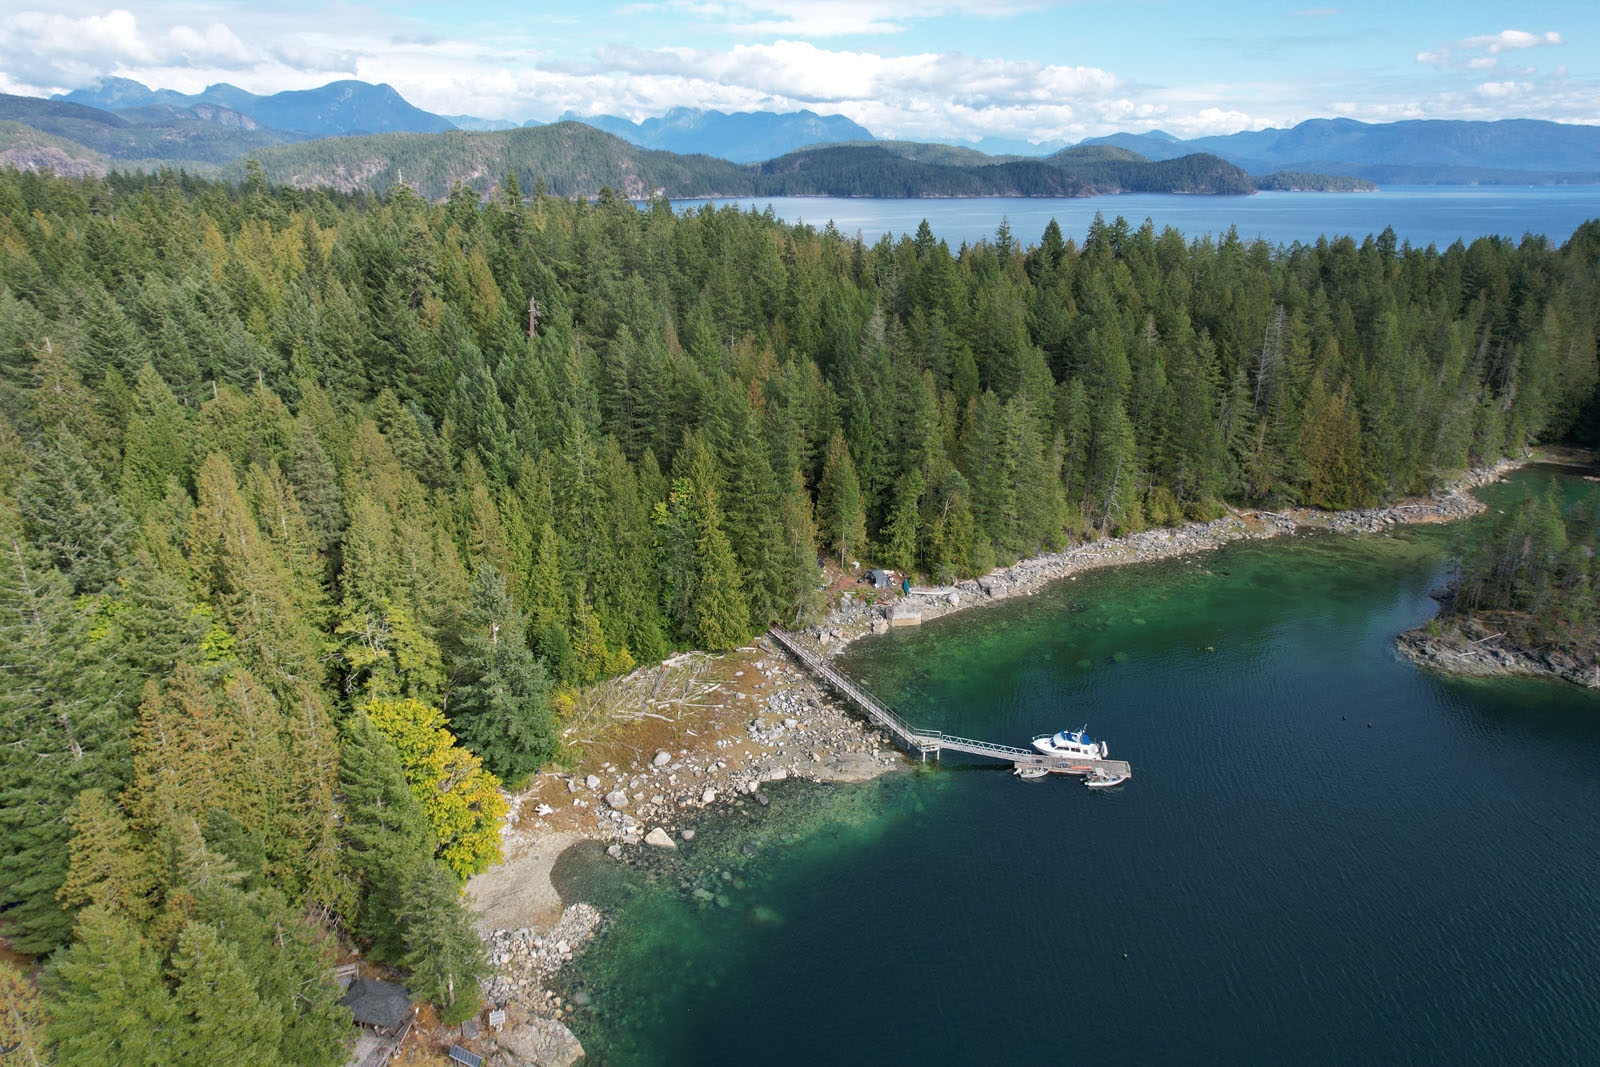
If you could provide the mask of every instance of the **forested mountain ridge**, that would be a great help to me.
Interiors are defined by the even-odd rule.
[[[268,180],[308,188],[323,186],[345,192],[383,192],[402,179],[428,199],[442,198],[458,183],[489,194],[499,176],[511,171],[525,188],[539,182],[556,195],[594,198],[606,187],[632,199],[700,197],[822,196],[905,197],[1077,196],[1134,191],[1245,195],[1257,188],[1242,170],[1216,157],[1194,156],[1159,162],[1064,155],[1046,160],[987,161],[989,157],[872,142],[812,147],[757,164],[739,165],[705,156],[683,156],[641,149],[581,123],[568,122],[517,130],[323,140],[261,151],[225,167],[223,175],[237,181],[254,164]]]
[[[92,151],[69,139],[52,136],[22,123],[0,120],[0,168],[12,168],[16,170],[49,173],[71,178],[102,176],[108,172],[108,161],[102,154]]]
[[[1098,534],[1217,515],[1229,503],[1347,506],[1425,488],[1535,439],[1594,433],[1600,223],[1588,222],[1560,246],[1535,238],[1418,251],[1383,235],[1282,248],[1097,221],[1080,244],[1052,225],[1027,249],[1007,230],[955,254],[929,230],[872,244],[753,213],[523,195],[513,175],[488,202],[464,187],[434,205],[398,185],[384,199],[159,175],[78,181],[0,172],[0,789],[0,928],[22,952],[49,955],[41,1042],[59,1064],[177,1061],[338,1064],[344,1027],[325,973],[337,941],[408,971],[411,988],[457,1019],[473,1009],[481,951],[459,903],[460,878],[494,860],[504,805],[496,779],[513,783],[555,757],[567,690],[685,647],[730,648],[772,622],[803,622],[818,606],[818,552],[949,578]]]
[[[530,189],[540,182],[550,194],[563,197],[594,197],[604,187],[633,199],[646,199],[663,189],[697,190],[686,195],[744,195],[754,188],[748,169],[722,160],[641,149],[583,123],[566,122],[506,131],[457,131],[440,134],[388,134],[351,138],[330,138],[305,143],[295,152],[268,150],[234,162],[222,170],[225,176],[241,180],[254,165],[268,181],[309,189],[326,188],[346,193],[365,192],[384,193],[402,181],[429,199],[442,199],[458,184],[486,193],[505,175],[512,172]]]
[[[0,93],[0,120],[12,121],[73,142],[110,159],[126,161],[129,169],[144,162],[152,167],[166,160],[174,165],[214,167],[252,151],[305,139],[299,135],[230,120],[217,108],[206,119],[190,110],[173,108],[143,109],[129,117],[77,104]]]

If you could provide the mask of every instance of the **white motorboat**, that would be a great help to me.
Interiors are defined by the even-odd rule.
[[[1034,780],[1041,779],[1047,776],[1049,772],[1043,765],[1016,765],[1013,773],[1022,780]]]
[[[1103,742],[1095,742],[1088,736],[1086,725],[1078,731],[1061,731],[1054,734],[1041,735],[1033,739],[1032,744],[1035,749],[1048,756],[1102,760],[1107,758],[1107,745]]]

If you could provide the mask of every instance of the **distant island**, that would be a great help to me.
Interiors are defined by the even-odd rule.
[[[949,146],[894,142],[855,142],[804,149],[754,165],[645,149],[581,123],[565,122],[541,127],[499,131],[325,139],[263,150],[221,168],[223,179],[240,181],[253,164],[268,181],[299,187],[381,193],[402,181],[428,199],[438,199],[460,184],[486,194],[509,173],[527,190],[539,185],[554,196],[592,198],[606,188],[629,199],[721,197],[733,198],[817,196],[874,198],[1081,197],[1130,192],[1249,196],[1261,187],[1246,171],[1215,156],[1201,153],[1155,162],[1129,150],[1097,146],[1070,148],[1041,159],[990,156]],[[1360,187],[1360,180],[1306,175],[1322,188]]]
[[[1279,171],[1255,179],[1256,188],[1263,191],[1308,192],[1364,192],[1377,191],[1378,185],[1365,179],[1346,175],[1334,175],[1293,171]]]

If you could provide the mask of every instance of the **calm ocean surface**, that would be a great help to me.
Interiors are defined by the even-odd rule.
[[[573,854],[557,870],[566,895],[610,906],[617,920],[578,963],[571,985],[593,999],[573,1023],[596,1063],[608,1064],[1059,1063],[1086,1054],[1136,1064],[1331,1063],[1600,1063],[1600,698],[1564,683],[1447,681],[1396,658],[1392,635],[1429,618],[1450,540],[1471,528],[1404,528],[1387,537],[1311,536],[1240,545],[1192,559],[1088,574],[1031,597],[858,643],[840,665],[917,723],[1010,743],[1084,722],[1136,771],[1128,785],[1096,793],[1067,778],[1021,783],[1005,767],[957,758],[855,787],[771,786],[772,803],[709,816],[699,835],[650,876]],[[1551,476],[1540,471],[1486,492],[1499,503]]]
[[[1245,197],[1140,194],[1068,199],[1009,198],[933,199],[775,198],[711,202],[773,210],[784,221],[822,227],[831,220],[846,235],[859,231],[870,244],[886,233],[895,238],[913,233],[925,217],[936,235],[951,246],[991,239],[1004,218],[1023,247],[1037,242],[1050,218],[1055,218],[1064,235],[1082,241],[1097,211],[1109,222],[1121,215],[1136,229],[1148,217],[1159,231],[1170,225],[1189,237],[1219,236],[1235,225],[1242,239],[1262,238],[1272,244],[1313,243],[1320,236],[1352,235],[1358,240],[1392,225],[1398,238],[1420,248],[1435,243],[1441,250],[1456,240],[1496,234],[1516,240],[1531,232],[1561,245],[1583,221],[1600,216],[1600,186],[1391,187],[1372,193],[1299,193],[1265,192]],[[674,201],[681,208],[693,208],[708,200]]]

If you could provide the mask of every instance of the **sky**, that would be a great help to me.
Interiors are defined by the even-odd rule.
[[[599,0],[586,4],[491,0],[384,3],[212,0],[155,0],[108,8],[76,0],[0,0],[0,91],[41,96],[93,85],[108,74],[189,93],[222,81],[259,93],[311,88],[345,77],[391,85],[415,105],[439,114],[548,122],[566,113],[619,115],[637,121],[679,106],[734,111],[810,111],[847,116],[883,138],[972,142],[985,137],[1064,143],[1120,131],[1162,130],[1183,138],[1295,124],[1309,118],[1346,117],[1373,122],[1415,118],[1531,118],[1600,124],[1600,3],[1455,1],[1328,4],[1167,0],[917,0]]]

